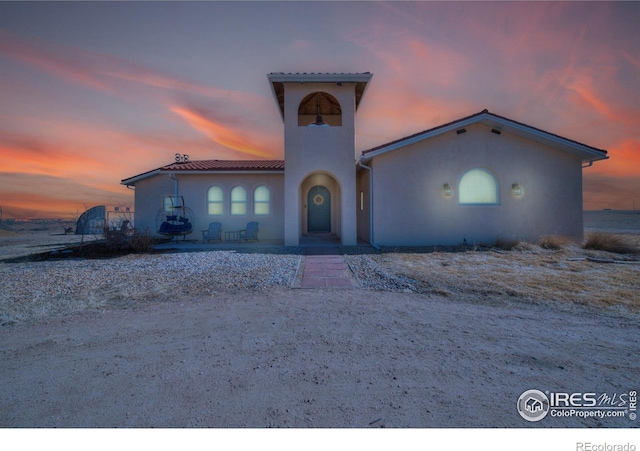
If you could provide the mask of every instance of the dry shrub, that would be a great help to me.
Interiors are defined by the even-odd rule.
[[[613,234],[600,232],[594,232],[589,235],[583,247],[585,249],[603,251],[620,254],[636,254],[640,252],[639,248],[628,242],[621,236]]]
[[[124,248],[127,242],[127,237],[126,232],[119,230],[112,230],[107,227],[105,227],[103,231],[107,249],[110,251],[118,251]]]
[[[517,240],[509,240],[501,238],[498,238],[494,245],[495,248],[506,251],[519,250],[524,250],[521,242]]]
[[[538,245],[544,249],[551,250],[561,250],[566,243],[566,240],[560,237],[554,236],[545,236],[540,239]]]
[[[148,229],[146,229],[143,231],[134,230],[133,234],[129,240],[129,244],[131,248],[134,252],[142,253],[151,251],[154,247],[156,243],[156,239],[152,236]]]

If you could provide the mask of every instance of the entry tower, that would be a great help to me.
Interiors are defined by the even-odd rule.
[[[356,196],[355,114],[372,75],[368,73],[317,74],[313,73],[272,73],[268,75],[275,99],[284,122],[284,150],[285,164],[284,187],[284,238],[286,246],[298,246],[302,235],[318,233],[331,233],[339,237],[343,245],[357,245]]]

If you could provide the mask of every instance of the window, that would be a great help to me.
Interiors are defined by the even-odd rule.
[[[208,206],[208,215],[220,215],[224,214],[224,199],[223,190],[218,186],[213,186],[209,188],[207,196]]]
[[[247,211],[246,210],[246,202],[247,198],[246,191],[243,187],[239,186],[235,186],[231,191],[231,215],[245,215]]]
[[[268,215],[270,211],[270,191],[268,187],[262,185],[255,188],[254,193],[254,215]]]
[[[498,184],[496,178],[487,170],[479,168],[475,168],[466,172],[462,177],[459,184],[459,204],[484,205],[494,205],[498,204]]]
[[[163,208],[166,213],[171,215],[175,214],[176,210],[184,207],[183,200],[181,196],[170,196],[166,195],[168,196],[163,196]]]

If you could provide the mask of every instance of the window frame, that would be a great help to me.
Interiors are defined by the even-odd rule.
[[[494,173],[489,169],[485,167],[477,166],[479,167],[473,167],[465,171],[460,178],[457,185],[458,195],[458,205],[463,206],[497,206],[501,205],[500,190],[500,183],[498,179]],[[495,191],[495,202],[466,202],[462,200],[463,190],[461,186],[465,177],[469,175],[472,171],[480,171],[490,176],[493,182]]]
[[[211,216],[220,216],[225,214],[225,196],[224,191],[220,185],[211,185],[207,190],[207,214]],[[220,201],[211,201],[210,197],[210,193],[213,188],[218,188],[220,195]],[[212,204],[216,205],[220,205],[220,213],[211,213],[210,208]]]
[[[233,216],[247,216],[247,190],[241,185],[237,185],[232,187],[229,193],[230,203],[230,209],[229,213]],[[234,192],[239,192],[240,189],[243,194],[243,200],[234,200]],[[242,212],[234,212],[235,208],[241,206],[242,206]]]
[[[271,214],[271,189],[266,184],[262,184],[255,187],[253,191],[253,214],[256,216],[267,216]],[[256,195],[257,191],[262,188],[266,191],[266,200],[258,200]],[[259,213],[257,208],[260,204],[260,206],[266,206],[266,213]]]

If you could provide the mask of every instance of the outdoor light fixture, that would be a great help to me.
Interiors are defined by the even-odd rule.
[[[523,192],[522,188],[519,184],[515,183],[513,184],[512,185],[512,192],[514,196],[521,196]]]
[[[316,96],[317,106],[317,114],[315,123],[313,123],[313,125],[318,126],[322,126],[326,125],[320,113],[320,108],[319,104],[320,96],[318,95]]]
[[[452,195],[452,191],[450,185],[447,183],[446,182],[443,186],[443,192],[444,196],[448,197]]]
[[[458,130],[455,132],[459,135],[462,134],[466,132],[466,130],[467,129],[463,128]]]
[[[322,116],[319,113],[316,117],[316,121],[313,124],[313,125],[320,126],[326,125],[323,120]]]
[[[500,135],[501,133],[501,131],[497,129],[493,128],[491,131],[492,133]]]

